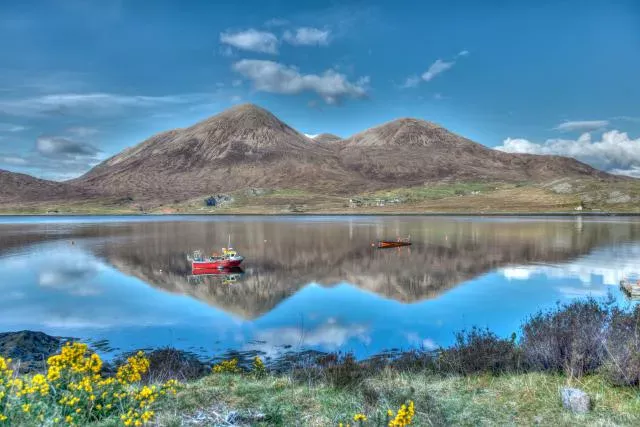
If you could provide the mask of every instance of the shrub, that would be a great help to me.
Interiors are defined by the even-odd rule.
[[[606,354],[606,360],[603,367],[603,371],[606,377],[613,383],[617,385],[640,385],[640,306],[636,306],[632,312],[625,312],[616,308],[612,310],[611,317],[607,333],[605,346]]]
[[[109,419],[118,419],[125,425],[141,426],[153,419],[156,400],[168,393],[175,394],[178,382],[170,381],[160,386],[140,386],[141,377],[148,371],[149,362],[141,352],[129,357],[126,362],[118,368],[115,377],[103,377],[102,372],[102,361],[97,354],[91,354],[85,344],[77,343],[67,343],[59,353],[48,358],[46,374],[26,375],[15,375],[10,366],[11,361],[0,357],[0,421],[7,421],[11,425],[40,425],[47,419],[55,424],[82,425],[92,422]]]
[[[322,378],[325,382],[333,387],[340,388],[354,388],[361,384],[363,380],[367,377],[366,370],[366,366],[358,362],[352,354],[331,354],[319,359],[318,360],[318,367],[322,374]]]
[[[487,329],[474,328],[468,332],[463,331],[456,334],[456,343],[451,347],[441,351],[436,362],[438,370],[442,372],[464,374],[464,375],[481,372],[502,373],[516,370],[519,365],[519,357],[515,342],[515,335],[511,340],[501,339]]]
[[[530,369],[539,370],[563,371],[570,377],[579,377],[583,374],[593,372],[601,366],[605,357],[604,340],[609,311],[607,306],[600,304],[592,299],[584,301],[577,301],[549,312],[540,312],[532,317],[524,324],[521,345],[524,361]]]

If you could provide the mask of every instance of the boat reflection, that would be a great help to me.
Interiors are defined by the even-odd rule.
[[[192,269],[191,275],[186,276],[190,282],[196,284],[200,283],[203,284],[212,284],[215,282],[227,285],[237,283],[244,274],[244,270],[239,267],[231,267],[227,268],[205,269]]]

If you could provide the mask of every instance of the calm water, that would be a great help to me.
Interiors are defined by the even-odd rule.
[[[520,218],[350,217],[1,217],[0,222],[0,331],[29,329],[89,340],[107,340],[115,352],[146,347],[173,346],[207,355],[219,354],[229,349],[261,351],[272,357],[285,350],[315,349],[323,351],[348,350],[362,358],[389,349],[431,348],[452,343],[454,332],[475,325],[488,327],[504,337],[514,332],[528,315],[561,302],[590,295],[601,299],[612,293],[621,305],[629,304],[616,285],[624,275],[640,271],[640,219]],[[185,255],[196,248],[209,252],[224,246],[230,233],[235,247],[245,256],[244,275],[193,277]],[[378,250],[369,245],[378,238],[393,238],[410,234],[414,244],[409,248]]]

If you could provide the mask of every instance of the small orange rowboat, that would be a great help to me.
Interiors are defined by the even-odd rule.
[[[393,248],[398,247],[409,246],[411,245],[410,238],[411,237],[406,237],[408,238],[399,238],[395,241],[391,240],[382,240],[375,242],[377,243],[372,243],[372,246],[378,248]]]

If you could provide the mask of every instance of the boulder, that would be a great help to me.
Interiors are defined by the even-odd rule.
[[[566,387],[561,389],[561,395],[562,401],[564,408],[576,413],[584,413],[588,412],[591,408],[591,400],[587,393],[577,388],[572,388]]]

